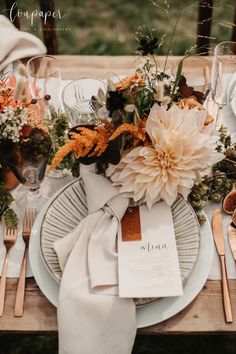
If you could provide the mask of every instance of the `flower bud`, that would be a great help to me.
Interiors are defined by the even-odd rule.
[[[22,64],[19,64],[17,68],[17,70],[20,76],[25,77],[29,76],[28,75],[28,72],[26,66]]]
[[[167,96],[164,96],[161,101],[163,103],[161,104],[168,105],[171,101],[171,97]]]
[[[104,92],[101,88],[99,88],[97,96],[99,100],[103,101],[102,102],[106,100],[106,96]]]
[[[44,98],[44,100],[49,101],[51,98],[51,96],[49,95],[45,95]]]
[[[129,104],[125,106],[124,110],[128,113],[133,113],[135,110],[135,105],[133,104]]]
[[[112,91],[116,91],[116,87],[114,83],[113,83],[111,79],[108,78],[107,81],[109,90]]]
[[[21,98],[23,91],[24,93],[25,87],[25,80],[22,76],[18,81],[14,92],[14,100],[17,101]]]
[[[164,94],[164,86],[162,82],[157,82],[156,86],[155,87],[156,93],[155,98],[158,102],[162,101]]]

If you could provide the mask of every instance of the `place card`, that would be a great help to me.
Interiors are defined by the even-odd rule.
[[[155,204],[150,211],[145,205],[133,208],[128,208],[126,213],[123,218],[118,233],[118,263],[119,285],[119,296],[136,298],[139,297],[158,297],[179,296],[183,294],[182,284],[179,265],[175,236],[171,208],[164,202],[160,202]]]

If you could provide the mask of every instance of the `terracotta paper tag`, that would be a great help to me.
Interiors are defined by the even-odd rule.
[[[135,241],[140,240],[142,239],[141,234],[141,230],[140,215],[139,208],[140,207],[137,206],[133,207],[128,207],[128,208],[121,221],[122,241]]]

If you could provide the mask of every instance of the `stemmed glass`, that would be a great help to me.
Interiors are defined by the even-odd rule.
[[[21,196],[19,203],[25,208],[26,203],[28,207],[33,206],[39,210],[45,201],[45,197],[40,193],[40,185],[44,178],[46,170],[47,164],[47,158],[45,157],[36,162],[32,159],[25,159],[24,157],[19,165],[8,163],[8,167],[12,170],[16,177],[23,186],[23,187],[27,187],[28,191],[26,192],[24,188],[18,192]],[[21,205],[18,206],[21,208]]]
[[[182,72],[185,77],[187,82],[186,82],[188,86],[193,88],[196,93],[198,92],[202,93],[201,98],[201,103],[204,103],[210,91],[210,78],[211,62],[207,59],[200,56],[189,56],[184,59],[182,65]]]
[[[23,184],[27,187],[28,187],[27,200],[28,207],[30,207],[30,205],[38,207],[40,209],[42,205],[43,205],[45,201],[45,197],[41,194],[40,189],[40,185],[44,178],[46,170],[47,164],[47,159],[45,158],[38,162],[28,161],[24,161],[21,172],[23,180]]]
[[[31,161],[24,161],[22,168],[21,174],[23,184],[29,188],[29,196],[35,196],[40,197],[39,188],[40,188],[40,184],[42,181],[44,177],[46,169],[47,163],[47,159],[45,158],[37,162]]]
[[[51,104],[55,107],[60,108],[61,104],[61,78],[58,61],[55,57],[47,55],[43,56],[38,56],[34,57],[27,62],[27,66],[29,79],[29,84],[31,93],[33,97],[39,100],[43,100],[47,103]]]
[[[223,108],[231,102],[233,98],[236,94],[236,42],[228,41],[217,44],[214,50],[214,55],[212,69],[212,78],[211,89],[213,101],[215,102],[218,107],[216,122],[216,128],[219,128],[221,122],[220,119],[221,113]]]
[[[29,85],[32,96],[39,101],[38,105],[41,107],[44,112],[47,125],[49,129],[53,128],[54,122],[51,112],[51,106],[57,110],[61,110],[61,76],[58,62],[56,58],[52,56],[47,55],[43,56],[38,56],[34,57],[27,62],[28,75],[29,79]],[[68,173],[68,171],[55,170],[57,171],[51,171],[48,175],[49,177],[58,178],[62,177]]]

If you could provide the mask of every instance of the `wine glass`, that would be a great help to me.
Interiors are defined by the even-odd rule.
[[[212,69],[212,79],[211,88],[212,96],[213,100],[218,107],[216,122],[216,128],[218,129],[221,123],[220,118],[223,108],[231,102],[233,98],[236,94],[236,42],[227,41],[218,44],[214,49],[214,53]]]
[[[34,57],[27,62],[27,66],[29,79],[29,85],[31,93],[34,98],[38,100],[44,100],[47,105],[51,104],[55,107],[60,108],[61,106],[61,78],[58,61],[55,57],[47,55],[43,56],[38,56]]]

